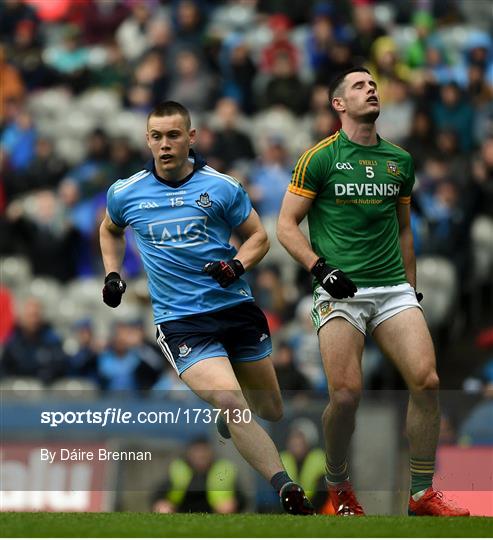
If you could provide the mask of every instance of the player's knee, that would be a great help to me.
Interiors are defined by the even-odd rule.
[[[418,392],[423,392],[438,391],[439,387],[439,379],[438,375],[434,369],[421,372],[415,378],[412,385],[411,391]]]
[[[361,396],[361,389],[357,387],[352,388],[344,387],[345,388],[332,389],[330,393],[330,402],[332,406],[344,412],[353,412],[358,408]]]
[[[265,420],[272,422],[276,422],[281,420],[284,413],[282,401],[278,400],[274,400],[270,402],[262,404],[256,407],[254,412],[260,417]]]
[[[224,412],[228,412],[229,415],[236,414],[237,411],[242,411],[246,408],[246,404],[244,400],[241,396],[241,392],[229,391],[216,391],[213,401],[215,407],[220,409]]]

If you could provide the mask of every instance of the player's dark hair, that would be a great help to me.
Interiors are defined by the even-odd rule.
[[[370,71],[366,68],[362,66],[354,66],[336,74],[330,83],[328,89],[329,99],[329,103],[332,104],[332,100],[335,94],[338,90],[341,85],[344,81],[347,75],[356,72],[362,72],[367,73],[371,75]]]
[[[177,114],[184,118],[187,130],[189,130],[191,126],[191,120],[189,111],[185,107],[179,103],[174,101],[164,101],[159,104],[148,114],[147,123],[152,116],[160,117],[171,116]]]

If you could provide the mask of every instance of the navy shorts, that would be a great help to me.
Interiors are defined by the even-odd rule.
[[[192,365],[204,359],[215,357],[228,357],[232,363],[257,361],[271,354],[272,346],[269,328],[265,315],[255,303],[248,301],[220,311],[186,317],[178,320],[164,322],[157,325],[157,341],[165,357],[179,375]]]

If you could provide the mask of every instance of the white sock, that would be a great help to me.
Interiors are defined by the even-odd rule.
[[[418,492],[411,496],[414,501],[417,501],[423,496],[426,491],[426,489]]]

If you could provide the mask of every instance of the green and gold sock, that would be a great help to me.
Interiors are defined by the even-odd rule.
[[[411,457],[410,460],[411,486],[411,495],[415,495],[417,493],[425,490],[432,486],[433,479],[435,468],[435,459],[421,459]]]
[[[330,463],[326,459],[326,480],[332,484],[336,484],[349,480],[349,469],[348,464],[346,460],[339,464],[334,464]]]

